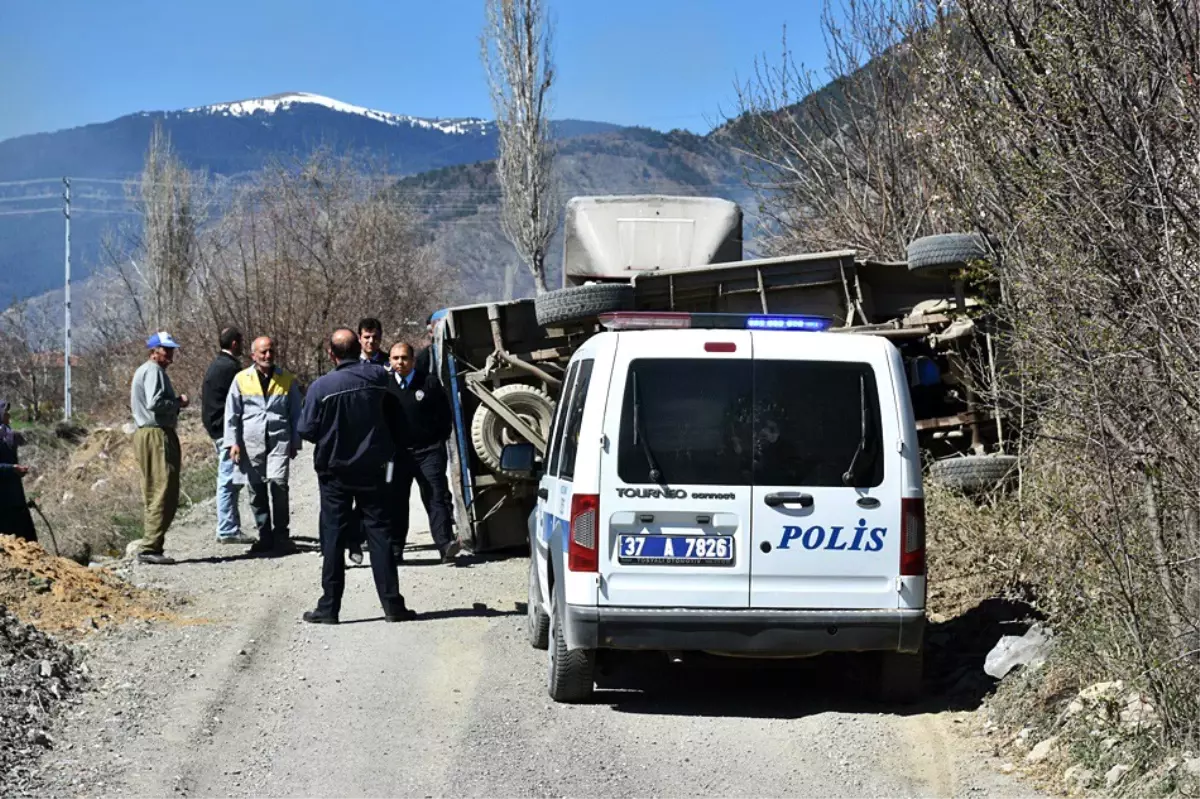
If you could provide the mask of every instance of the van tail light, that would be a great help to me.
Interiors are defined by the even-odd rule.
[[[901,576],[924,576],[926,571],[925,556],[925,510],[923,498],[903,498],[902,503],[900,572]]]
[[[575,572],[598,572],[599,495],[581,495],[577,494],[572,497],[570,523],[570,536],[568,546],[568,570]]]

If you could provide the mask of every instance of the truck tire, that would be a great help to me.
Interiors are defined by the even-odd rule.
[[[946,487],[966,493],[991,491],[1001,486],[1010,479],[1017,466],[1017,456],[995,454],[997,455],[954,457],[936,461],[931,464],[929,472],[931,479]]]
[[[557,605],[557,599],[552,591],[551,600],[547,685],[549,695],[557,703],[580,703],[590,699],[594,689],[595,650],[569,650],[566,645]]]
[[[527,604],[527,634],[530,645],[535,649],[546,651],[549,647],[549,640],[550,618],[542,606],[539,586],[538,582],[536,552],[531,551],[529,571],[529,588]]]
[[[545,293],[535,298],[535,313],[538,324],[544,327],[561,323],[592,318],[602,313],[632,309],[633,305],[633,289],[631,285],[622,283],[599,283],[561,289]]]
[[[480,459],[488,468],[498,474],[506,474],[501,468],[501,453],[505,445],[518,443],[523,440],[504,420],[486,405],[481,404],[473,415],[471,426],[472,446]],[[548,437],[554,413],[554,403],[550,396],[540,389],[526,384],[515,383],[502,386],[492,394],[544,437]]]
[[[964,267],[975,261],[988,259],[990,251],[983,236],[972,233],[952,233],[924,237],[913,240],[907,247],[907,257],[908,267],[911,272],[935,272],[952,270]]]
[[[884,703],[901,704],[911,703],[920,699],[922,692],[923,668],[923,650],[915,653],[881,652],[878,688],[879,697]]]

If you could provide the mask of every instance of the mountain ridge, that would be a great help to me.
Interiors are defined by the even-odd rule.
[[[125,191],[141,172],[153,125],[161,124],[181,160],[190,169],[206,171],[220,181],[250,174],[275,160],[302,157],[319,147],[365,155],[399,181],[435,174],[406,187],[417,188],[424,220],[436,231],[441,255],[452,265],[486,254],[487,269],[465,271],[464,298],[473,298],[496,292],[498,274],[509,268],[516,256],[499,232],[496,187],[480,191],[463,179],[473,170],[486,172],[496,153],[495,122],[469,117],[421,118],[363,107],[308,92],[283,93],[175,110],[138,112],[104,122],[0,141],[0,297],[11,300],[37,295],[62,284],[63,243],[59,175],[75,178],[72,227],[73,271],[81,281],[101,265],[101,238],[116,222],[136,222]],[[678,131],[669,133],[585,120],[557,120],[552,123],[558,145],[564,197],[579,193],[692,193],[737,194],[740,170],[729,148],[703,136]]]

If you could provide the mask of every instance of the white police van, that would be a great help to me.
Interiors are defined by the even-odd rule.
[[[532,646],[549,650],[548,691],[555,701],[578,702],[592,695],[598,654],[611,650],[700,651],[747,656],[809,655],[832,651],[882,652],[881,688],[894,699],[909,698],[919,689],[925,600],[924,513],[920,457],[905,375],[897,349],[883,337],[823,332],[829,321],[816,317],[620,312],[600,316],[605,331],[590,337],[571,358],[544,462],[535,466],[529,444],[511,445],[503,454],[512,469],[541,471],[537,507],[530,520],[529,633]]]

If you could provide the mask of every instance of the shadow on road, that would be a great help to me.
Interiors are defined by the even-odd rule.
[[[488,607],[485,603],[474,603],[471,608],[459,608],[436,611],[422,612],[418,611],[416,618],[402,623],[406,624],[458,618],[485,618],[523,615],[525,611],[516,609],[508,611]],[[384,615],[339,621],[339,625],[346,625],[376,622],[385,622]]]
[[[212,556],[196,558],[187,558],[177,560],[175,565],[216,564],[222,564],[243,561],[284,558],[318,551],[318,547],[302,542],[297,542],[295,551],[283,554],[256,555],[246,551],[238,554],[225,556]]]
[[[503,610],[489,607],[483,603],[474,603],[471,608],[458,608],[438,611],[418,612],[416,622],[461,618],[486,618],[524,615],[524,610]]]
[[[836,653],[795,660],[732,658],[684,652],[681,662],[670,662],[663,653],[619,653],[602,665],[597,677],[596,703],[610,705],[615,711],[636,714],[760,718],[798,718],[824,712],[914,714],[977,709],[997,682],[983,672],[984,659],[1002,635],[1022,635],[1039,615],[1029,605],[1009,600],[989,599],[957,617],[927,626],[922,700],[906,705],[889,704],[878,699],[880,658],[877,654]]]

